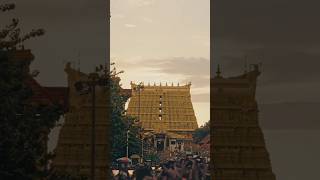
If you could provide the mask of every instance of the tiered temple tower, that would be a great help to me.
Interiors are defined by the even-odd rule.
[[[257,77],[261,74],[260,73],[258,65],[254,65],[252,70],[238,77],[224,78],[221,76],[219,67],[218,69],[217,76],[211,80],[211,120],[212,118],[211,127],[212,131],[211,138],[211,154],[214,174],[212,176],[214,180],[275,180],[275,176],[272,170],[269,155],[267,151],[262,130],[259,126],[258,119],[258,107],[255,97]]]
[[[91,93],[87,94],[81,94],[77,92],[74,85],[79,81],[87,81],[89,76],[71,68],[69,63],[65,70],[68,75],[69,93],[68,100],[69,98],[69,104],[68,111],[65,115],[65,121],[62,127],[59,135],[58,144],[55,150],[56,156],[53,161],[53,166],[57,171],[68,172],[69,174],[82,175],[90,178],[91,158],[91,139],[92,105],[92,98]],[[109,176],[108,165],[110,146],[108,138],[110,135],[108,130],[111,124],[108,120],[109,115],[107,103],[108,92],[96,85],[96,92],[95,111],[96,117],[95,130],[95,180],[104,180]]]
[[[158,151],[170,150],[173,151],[177,150],[180,151],[184,151],[186,147],[190,145],[192,141],[192,132],[198,127],[191,100],[190,89],[191,83],[182,86],[166,85],[150,85],[150,84],[143,86],[140,92],[135,90],[137,88],[137,84],[131,82],[132,96],[128,104],[127,114],[138,118],[145,132],[152,132],[155,136],[155,146]]]

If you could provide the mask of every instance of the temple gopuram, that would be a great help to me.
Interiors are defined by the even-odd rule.
[[[77,91],[75,87],[75,83],[81,81],[87,81],[89,77],[88,75],[70,67],[70,63],[68,63],[65,70],[68,76],[68,110],[64,116],[65,120],[60,132],[57,146],[54,152],[56,155],[53,161],[52,165],[57,172],[67,172],[70,174],[82,175],[88,177],[90,176],[91,160],[91,142],[92,133],[91,135],[92,121],[92,97],[90,93],[86,94],[82,94]],[[99,180],[103,180],[109,177],[108,166],[110,148],[110,144],[107,137],[110,137],[108,130],[111,125],[109,119],[107,95],[108,92],[100,86],[96,86],[95,93],[96,94],[95,107],[96,120],[95,125],[95,179]]]
[[[257,78],[260,74],[259,67],[258,65],[253,65],[250,71],[240,76],[227,78],[222,77],[219,67],[218,68],[217,74],[211,81],[211,133],[211,159],[213,166],[213,172],[212,176],[214,180],[275,180],[275,176],[272,170],[268,151],[267,151],[263,133],[259,125],[258,118],[258,106],[255,98]]]
[[[176,152],[180,152],[188,150],[192,143],[192,134],[198,126],[191,100],[190,89],[191,83],[181,86],[179,84],[176,86],[172,85],[151,85],[149,84],[143,87],[140,91],[136,91],[137,87],[137,84],[131,82],[131,87],[132,91],[130,100],[128,105],[127,114],[128,115],[135,117],[139,120],[144,132],[152,133],[154,136],[153,143],[154,141],[154,148],[159,152],[167,151]]]

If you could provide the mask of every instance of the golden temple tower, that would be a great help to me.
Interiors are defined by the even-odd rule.
[[[92,109],[92,101],[91,94],[79,94],[74,87],[75,83],[81,80],[84,81],[88,80],[88,75],[73,69],[72,69],[69,63],[66,67],[65,71],[68,75],[69,95],[69,110],[65,115],[65,121],[62,127],[59,135],[58,144],[55,150],[56,157],[54,159],[52,165],[57,172],[66,172],[72,175],[82,175],[90,178],[91,158],[91,143]],[[108,129],[110,126],[108,119],[107,92],[99,86],[96,86],[95,115],[96,113],[95,134],[95,180],[104,180],[109,176],[108,167],[109,156],[110,148],[109,150],[110,145],[108,139],[110,136]]]
[[[131,83],[132,95],[128,105],[127,114],[138,118],[145,132],[152,132],[155,136],[155,148],[159,151],[169,150],[172,151],[183,151],[192,143],[192,134],[195,129],[198,128],[196,117],[192,106],[190,90],[191,83],[181,86],[178,84],[177,86],[165,84],[166,85],[151,85],[149,84],[143,87],[140,91],[136,91],[138,85],[134,83]]]
[[[261,74],[260,73],[258,65],[254,65],[252,70],[238,77],[224,78],[221,76],[219,67],[218,69],[217,76],[213,79],[211,79],[211,130],[211,156],[213,167],[213,172],[212,176],[214,180],[275,180],[275,176],[272,170],[269,155],[267,151],[262,130],[259,125],[258,118],[258,107],[255,97],[257,77]]]

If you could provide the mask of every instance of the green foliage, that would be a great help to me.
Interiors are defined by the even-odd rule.
[[[26,78],[28,78],[29,74],[25,72],[25,64],[21,63],[15,63],[8,58],[6,51],[0,50],[0,134],[0,179],[33,179],[44,175],[44,168],[49,157],[46,151],[47,135],[51,128],[53,128],[62,113],[61,108],[56,105],[41,106],[31,105],[28,101],[32,95],[32,91],[25,83]]]
[[[4,29],[0,30],[0,49],[15,49],[18,47],[16,46],[21,46],[23,42],[27,40],[35,37],[44,35],[45,32],[44,29],[34,29],[30,32],[27,33],[23,35],[20,34],[21,30],[18,26],[19,24],[19,19],[15,18],[13,18],[10,24],[5,27]],[[7,3],[3,4],[0,4],[0,12],[4,12],[9,11],[15,9],[15,4],[13,3]]]
[[[110,90],[110,101],[111,109],[109,113],[111,114],[110,119],[111,117],[111,135],[110,139],[111,143],[111,156],[112,162],[119,158],[126,156],[127,138],[127,132],[129,129],[129,158],[133,154],[140,154],[141,145],[139,137],[139,127],[133,125],[136,118],[125,115],[125,104],[129,97],[120,90],[122,90],[120,80],[119,74],[123,73],[123,71],[117,71],[115,67],[109,71],[109,70],[102,65],[96,67],[96,71],[101,79],[107,79],[108,84],[107,85],[107,89]],[[114,66],[114,62],[110,65]]]
[[[145,159],[147,160],[151,160],[151,162],[160,162],[160,159],[157,153],[153,152],[152,152],[149,154],[145,155]]]
[[[13,3],[6,3],[4,4],[0,4],[0,11],[5,12],[5,11],[9,11],[15,8],[15,4]]]
[[[125,116],[125,104],[129,97],[121,93],[121,88],[120,79],[118,76],[119,72],[117,72],[115,68],[111,71],[110,86],[109,84],[110,92],[111,113],[112,129],[112,136],[111,140],[112,148],[111,152],[113,161],[119,158],[126,156],[126,134],[129,129],[129,157],[133,154],[140,154],[140,146],[138,134],[140,128],[133,126],[134,117]]]
[[[45,173],[44,168],[49,157],[46,151],[46,146],[47,132],[54,126],[55,122],[59,117],[61,113],[60,108],[54,105],[50,106],[32,106],[27,101],[32,95],[32,90],[25,84],[25,80],[29,75],[25,67],[31,63],[26,61],[14,62],[8,58],[8,53],[7,49],[14,49],[24,41],[33,37],[39,36],[44,34],[44,30],[40,29],[32,31],[24,35],[20,36],[19,19],[12,19],[11,24],[0,30],[0,118],[0,179],[33,179],[43,177]],[[0,5],[0,12],[5,12],[15,9],[15,3],[4,3]]]
[[[199,143],[203,138],[210,134],[210,121],[207,122],[202,126],[200,128],[196,129],[193,135],[193,138],[195,143]]]

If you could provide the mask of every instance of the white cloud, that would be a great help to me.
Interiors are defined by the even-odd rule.
[[[125,18],[125,15],[123,14],[111,14],[111,18],[121,19]]]
[[[129,3],[139,7],[145,6],[149,6],[155,3],[156,0],[128,0]]]
[[[180,83],[181,86],[188,82],[192,83],[191,93],[195,102],[209,102],[210,86],[210,76],[209,72],[210,60],[203,58],[189,58],[183,57],[151,59],[146,59],[140,56],[136,56],[138,57],[130,58],[130,61],[121,61],[117,64],[120,68],[120,69],[126,71],[121,78],[122,78],[125,87],[128,88],[130,84],[128,83],[132,80],[136,80],[143,81],[147,84],[149,81],[152,85],[155,81],[158,85],[161,81],[163,85],[168,81],[168,85]]]
[[[133,28],[138,27],[134,24],[125,24],[124,26],[127,28]]]
[[[192,35],[191,38],[194,39],[202,39],[207,38],[201,35],[195,34],[196,35]]]
[[[153,20],[151,18],[143,17],[142,20],[148,23],[153,23]]]

